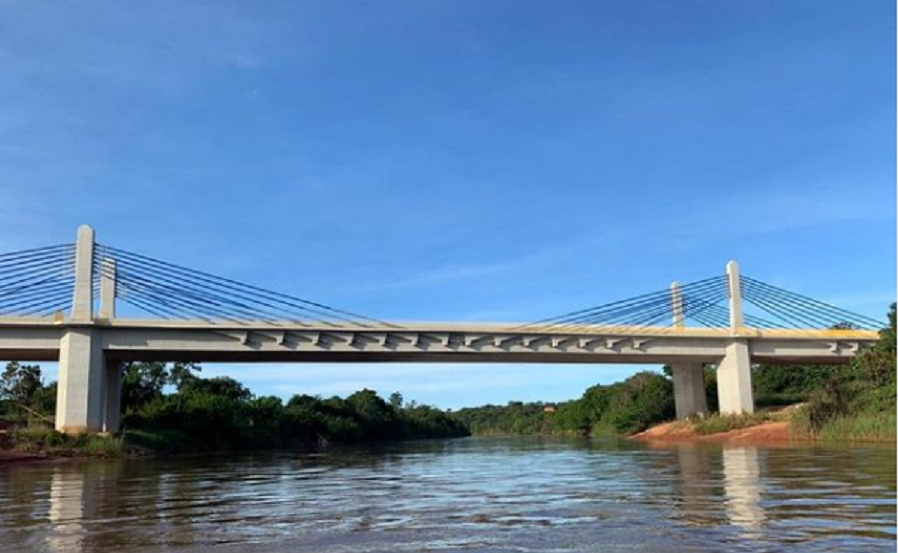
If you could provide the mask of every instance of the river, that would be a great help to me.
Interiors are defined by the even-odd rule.
[[[765,448],[701,445],[651,446],[623,441],[470,438],[466,439],[330,449],[326,452],[232,456],[40,463],[0,467],[0,552],[224,552],[313,551],[317,552],[436,551],[566,552],[571,551],[698,551],[894,551],[896,542],[896,457],[894,447],[811,447]]]

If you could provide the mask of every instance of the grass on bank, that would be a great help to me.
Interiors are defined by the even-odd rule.
[[[797,415],[793,423],[794,431],[800,435],[808,435],[826,442],[860,441],[877,442],[896,442],[896,413],[879,412],[877,413],[861,413],[853,415],[844,415],[831,420],[816,433],[809,432],[807,428],[807,416],[803,414]]]
[[[740,429],[747,428],[775,420],[769,412],[764,411],[750,414],[730,415],[726,415],[714,414],[695,421],[692,426],[696,435],[708,435],[717,434]]]
[[[30,453],[39,453],[57,456],[84,456],[104,458],[111,458],[120,457],[129,451],[123,437],[88,433],[70,434],[60,433],[53,429],[39,427],[17,428],[9,433],[5,440],[17,450]]]
[[[797,437],[828,442],[896,442],[896,426],[898,422],[895,411],[873,411],[841,414],[833,417],[817,427],[811,424],[810,414],[807,409],[802,409],[793,417],[792,422],[793,435]]]

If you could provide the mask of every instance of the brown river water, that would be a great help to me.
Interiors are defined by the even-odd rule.
[[[682,551],[792,551],[825,552],[896,551],[896,456],[894,447],[807,447],[773,448],[734,447],[715,444],[654,446],[617,441],[470,438],[466,439],[333,449],[323,453],[286,453],[259,455],[42,463],[0,467],[0,552],[222,552],[312,551],[317,552],[436,551],[564,552],[623,551],[673,552]]]

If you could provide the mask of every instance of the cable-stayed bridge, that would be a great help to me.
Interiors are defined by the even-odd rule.
[[[75,243],[0,254],[0,359],[60,361],[56,427],[65,431],[117,431],[119,422],[119,397],[122,362],[139,360],[217,362],[507,362],[532,363],[662,363],[672,366],[678,418],[707,411],[702,368],[706,363],[717,366],[720,407],[723,413],[753,412],[750,365],[754,362],[797,364],[847,362],[865,344],[875,341],[884,323],[740,274],[736,262],[729,263],[725,274],[606,304],[531,322],[499,323],[407,322],[385,321],[180,266],[96,242],[93,228],[82,226]]]

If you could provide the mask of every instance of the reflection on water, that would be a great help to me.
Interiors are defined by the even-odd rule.
[[[730,522],[747,530],[744,536],[752,536],[757,534],[751,531],[759,529],[764,521],[765,517],[761,502],[761,484],[758,448],[736,447],[723,448],[722,454],[724,481],[724,487],[726,498],[726,509]]]
[[[323,454],[285,454],[232,458],[187,458],[11,466],[0,468],[0,551],[107,552],[174,551],[269,551],[277,548],[325,551],[583,551],[633,549],[648,551],[794,550],[801,551],[893,551],[895,546],[895,452],[891,449],[769,449],[691,445],[653,448],[625,442],[468,439],[333,450]]]
[[[92,494],[85,492],[85,475],[81,472],[65,472],[62,467],[57,467],[52,474],[50,484],[50,497],[48,513],[48,519],[50,523],[46,538],[47,550],[52,551],[78,551],[82,549],[85,531],[82,521],[90,518],[89,514],[85,516],[85,505],[95,506],[100,498],[92,498]]]

